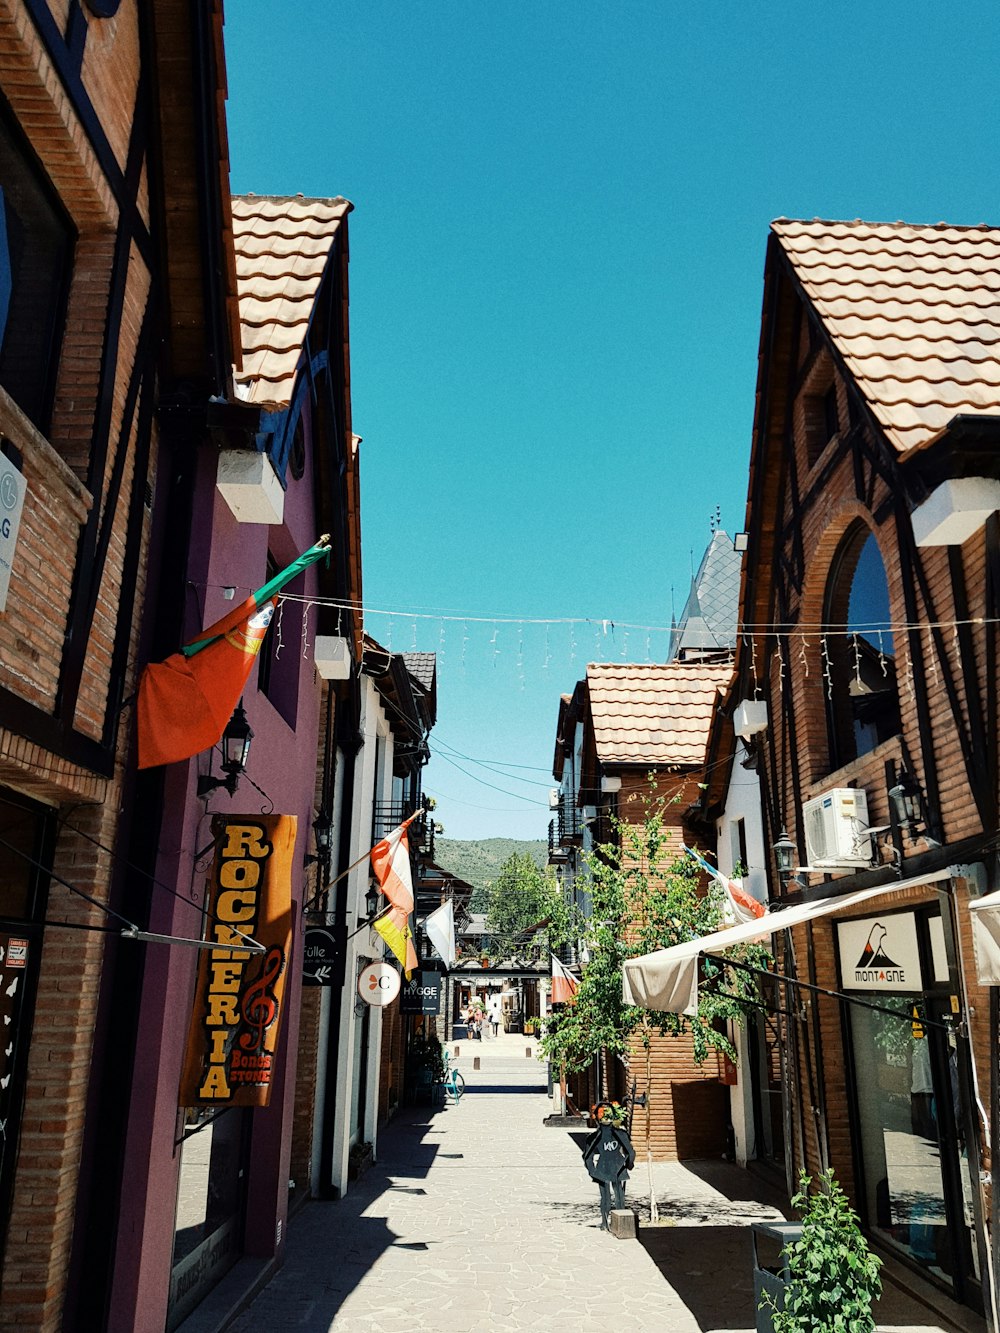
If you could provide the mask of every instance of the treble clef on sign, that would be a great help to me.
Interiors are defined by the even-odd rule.
[[[278,1004],[271,989],[282,973],[284,966],[284,950],[274,945],[266,954],[258,977],[247,989],[242,999],[241,1008],[242,1016],[247,1028],[239,1037],[239,1045],[244,1050],[260,1050],[263,1046],[267,1029],[273,1024],[278,1012]]]

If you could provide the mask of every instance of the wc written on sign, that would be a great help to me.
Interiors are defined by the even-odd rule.
[[[409,981],[404,981],[401,992],[401,1009],[403,1013],[434,1015],[440,1014],[441,973],[430,970],[416,970]]]

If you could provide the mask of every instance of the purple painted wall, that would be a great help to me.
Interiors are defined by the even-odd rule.
[[[110,1328],[163,1329],[167,1313],[180,1153],[177,1096],[197,965],[197,951],[179,946],[149,945],[140,1005],[140,1032],[130,1109],[126,1172],[127,1190],[122,1203]],[[273,1255],[285,1233],[301,980],[303,892],[308,890],[302,857],[310,848],[321,692],[309,647],[315,638],[316,611],[306,617],[306,655],[301,632],[287,634],[275,670],[297,672],[297,699],[293,727],[257,688],[257,666],[252,671],[243,703],[254,733],[247,773],[271,798],[276,812],[297,816],[298,830],[292,870],[293,937],[275,1076],[269,1107],[249,1112],[252,1123],[247,1188],[246,1254]],[[234,603],[223,598],[222,587],[233,586],[238,600],[264,582],[268,549],[281,567],[313,543],[318,535],[309,443],[305,475],[298,481],[289,479],[282,526],[239,525],[215,489],[215,455],[204,448],[200,461],[188,573],[187,635],[191,636],[226,613]],[[176,894],[154,891],[151,931],[200,937],[205,864],[195,867],[195,853],[211,842],[210,812],[258,814],[267,803],[246,779],[233,798],[222,788],[203,801],[195,795],[197,774],[209,772],[208,753],[167,769],[157,879]],[[316,593],[316,568],[305,573],[305,594]],[[302,618],[296,607],[289,621]]]

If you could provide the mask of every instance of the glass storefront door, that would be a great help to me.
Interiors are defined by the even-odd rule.
[[[979,1291],[970,1169],[961,1130],[965,1122],[959,1089],[959,1035],[950,1027],[950,1003],[947,997],[915,994],[891,996],[891,1006],[910,1014],[908,1019],[849,1005],[861,1172],[860,1193],[868,1226],[878,1236],[903,1252],[931,1277],[951,1288],[958,1299],[976,1305]],[[872,1002],[887,1003],[885,995],[871,994]]]

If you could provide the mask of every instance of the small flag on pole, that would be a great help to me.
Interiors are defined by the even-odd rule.
[[[456,959],[456,946],[453,901],[449,899],[425,918],[424,928],[431,943],[446,966],[450,968],[454,966]]]
[[[147,665],[140,679],[137,702],[138,768],[145,768],[184,760],[217,744],[241,696],[272,617],[279,590],[310,565],[329,554],[329,538],[325,536],[232,611],[164,661]]]
[[[418,962],[413,944],[410,919],[414,904],[409,848],[407,833],[408,825],[423,812],[419,811],[400,825],[373,847],[370,854],[373,870],[383,893],[390,903],[390,909],[373,922],[373,927],[385,941],[404,969],[405,975],[409,979]]]
[[[579,987],[579,982],[560,961],[553,953],[551,957],[551,1001],[552,1005],[571,1003]]]
[[[717,882],[722,886],[727,896],[730,912],[737,923],[745,923],[764,916],[766,910],[763,904],[746,891],[741,878],[729,878],[713,866],[694,850],[682,844],[682,849]]]

